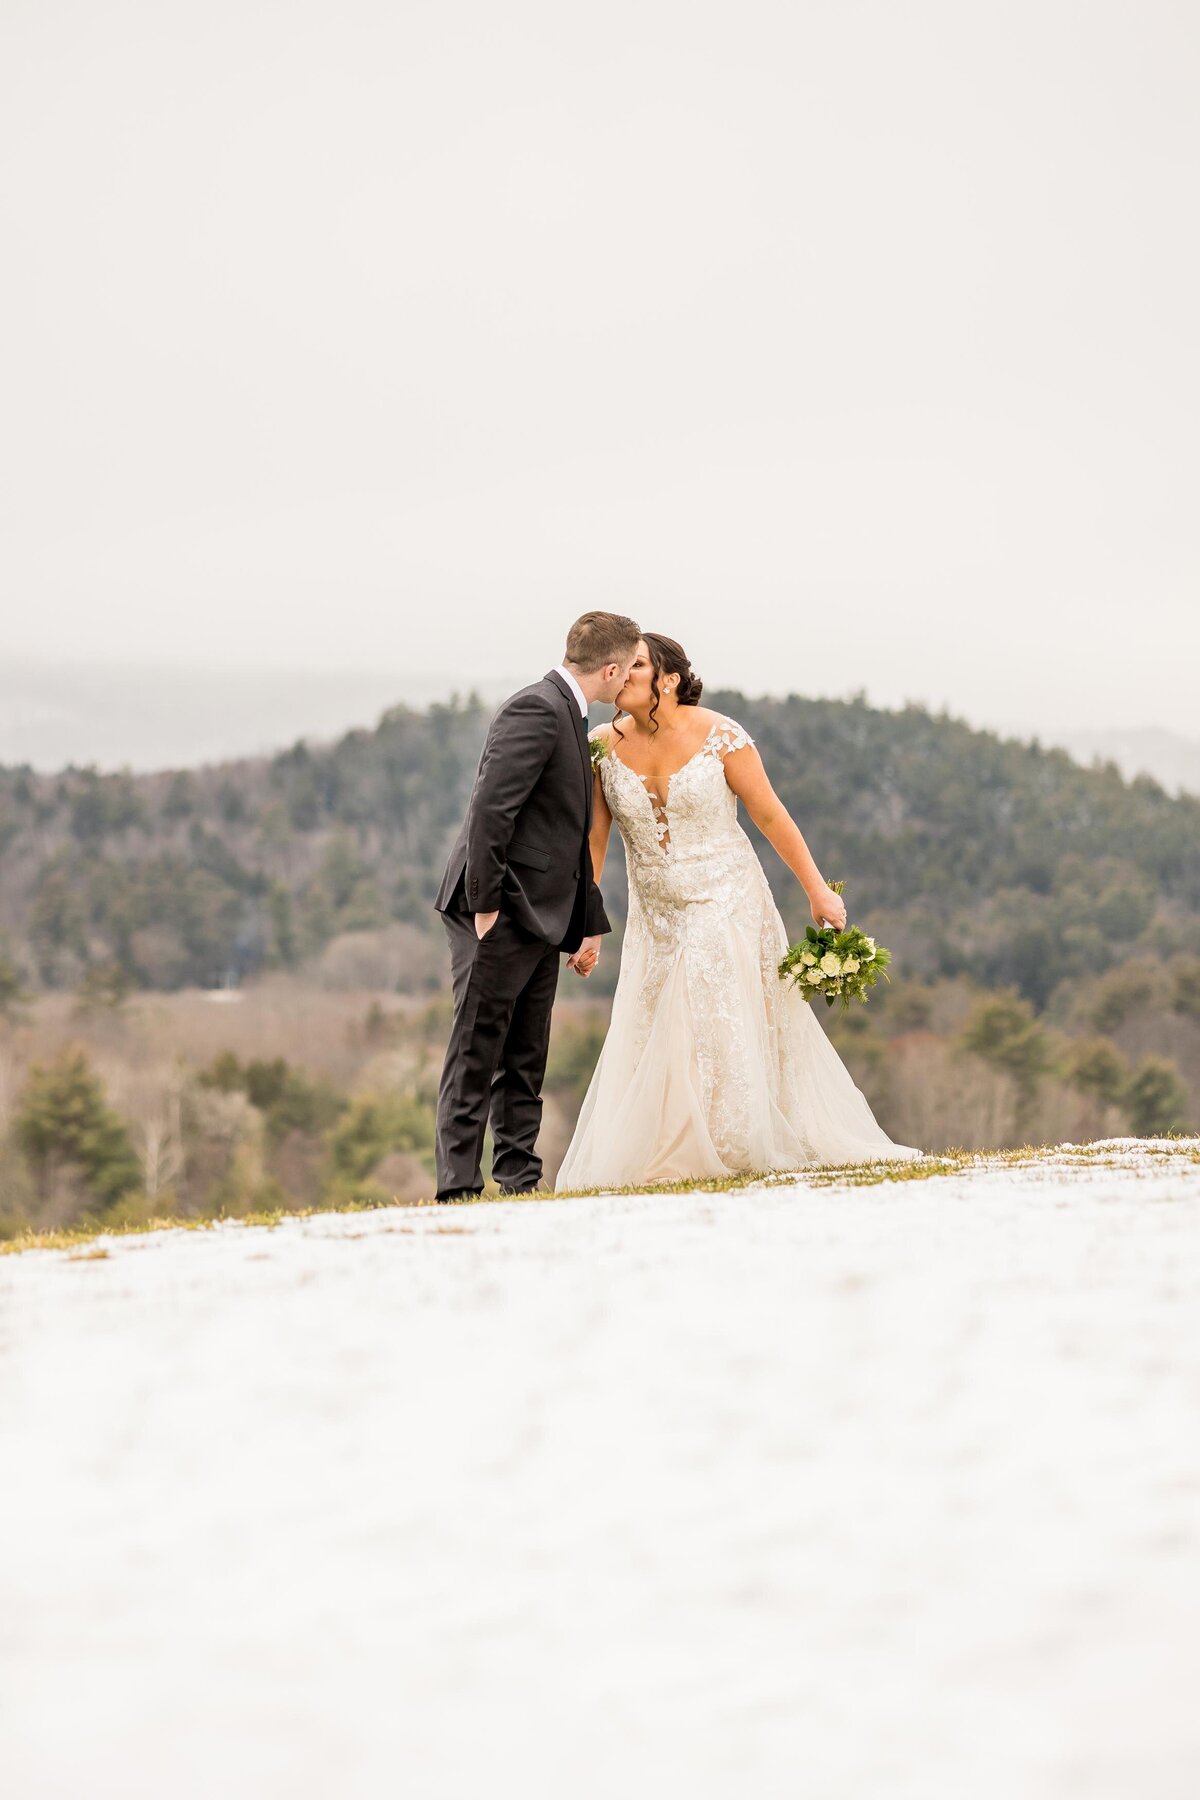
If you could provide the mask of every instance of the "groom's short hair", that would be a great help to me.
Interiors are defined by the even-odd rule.
[[[578,618],[571,627],[566,640],[565,660],[586,673],[593,673],[611,663],[619,663],[633,656],[642,634],[639,626],[627,617],[603,611],[590,611]]]

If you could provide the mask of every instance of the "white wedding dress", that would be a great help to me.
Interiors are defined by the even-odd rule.
[[[671,778],[661,802],[616,752],[616,739],[599,764],[603,792],[625,845],[629,887],[628,917],[610,1027],[556,1183],[556,1190],[649,1183],[858,1161],[914,1159],[921,1151],[895,1143],[884,1133],[805,999],[776,973],[788,938],[753,846],[737,820],[737,799],[725,780],[723,757],[754,740],[731,719],[718,719],[698,752]]]

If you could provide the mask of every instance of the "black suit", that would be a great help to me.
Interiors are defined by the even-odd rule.
[[[451,852],[436,900],[450,938],[454,1015],[439,1094],[437,1130],[438,1195],[482,1190],[481,1157],[489,1109],[495,1147],[492,1172],[504,1188],[525,1189],[539,1185],[543,1168],[535,1150],[559,954],[611,929],[592,872],[589,844],[593,783],[586,728],[576,697],[556,671],[506,700],[491,721],[464,824]],[[476,938],[473,915],[497,911],[500,916],[482,940]]]

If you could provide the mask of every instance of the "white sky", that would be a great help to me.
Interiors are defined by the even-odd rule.
[[[1200,157],[1200,10],[1183,0],[958,2],[610,0],[603,8],[488,0],[202,0],[3,0],[0,31],[0,655],[271,670],[396,670],[396,678],[530,676],[558,658],[564,626],[583,607],[608,604],[683,639],[705,680],[761,691],[867,692],[881,705],[919,698],[983,722],[1034,728],[1153,724],[1195,730],[1194,669],[1200,646],[1200,261],[1194,217]]]

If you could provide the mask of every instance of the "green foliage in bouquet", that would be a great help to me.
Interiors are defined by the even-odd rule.
[[[790,946],[778,966],[780,980],[792,980],[807,1001],[821,995],[830,1007],[839,999],[844,1011],[855,998],[865,1003],[880,974],[886,978],[892,954],[857,927],[849,924],[842,931],[830,926],[808,926],[803,940]],[[834,892],[841,893],[844,881],[830,883]]]

